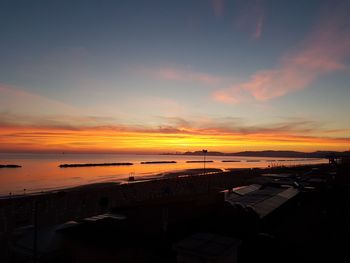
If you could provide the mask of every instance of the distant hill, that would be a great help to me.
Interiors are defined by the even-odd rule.
[[[305,152],[293,151],[279,151],[268,150],[264,151],[246,151],[233,153],[211,152],[207,152],[206,156],[237,156],[260,157],[277,157],[298,158],[324,158],[328,156],[333,154],[338,155],[349,155],[349,152],[326,151]],[[203,155],[203,151],[196,151],[192,152],[186,152],[182,154],[184,155]]]

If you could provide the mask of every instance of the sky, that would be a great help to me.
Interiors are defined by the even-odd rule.
[[[249,150],[294,150],[301,151],[334,150],[350,150],[350,102],[350,18],[350,1],[330,1],[316,0],[301,1],[285,0],[165,0],[73,1],[69,0],[53,1],[0,0],[0,152],[113,152],[146,153],[181,152],[205,149],[212,151],[234,152]]]

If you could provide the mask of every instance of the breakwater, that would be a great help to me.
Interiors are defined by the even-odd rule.
[[[212,163],[215,161],[210,160],[206,161],[194,160],[196,161],[186,161],[186,163]]]
[[[0,164],[0,168],[21,168],[22,166],[14,164],[6,164],[4,165]]]
[[[178,163],[175,161],[144,161],[146,162],[141,162],[141,164],[165,164]]]
[[[129,165],[133,165],[133,163],[126,162],[128,163],[94,163],[76,164],[62,164],[58,166],[61,168],[79,167],[86,167],[103,166],[120,166]]]

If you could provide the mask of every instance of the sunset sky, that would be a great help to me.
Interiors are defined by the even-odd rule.
[[[240,0],[167,0],[73,1],[69,0],[51,1],[33,1],[1,0],[0,8],[0,152],[119,152],[152,153],[202,150],[232,152],[248,150],[294,150],[305,151],[350,149],[350,1]]]

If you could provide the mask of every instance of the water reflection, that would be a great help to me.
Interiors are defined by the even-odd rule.
[[[6,195],[10,192],[15,193],[22,193],[25,188],[26,192],[43,191],[91,183],[111,181],[119,181],[127,178],[131,175],[135,177],[154,175],[172,171],[188,169],[203,168],[203,162],[186,162],[189,161],[203,161],[203,156],[163,155],[128,155],[112,154],[108,155],[104,154],[35,154],[0,154],[0,164],[11,163],[22,165],[22,168],[6,169],[0,169],[0,195]],[[287,158],[276,160],[276,158],[237,157],[209,156],[206,159],[214,161],[206,163],[206,168],[222,168],[220,169],[263,167],[281,165],[315,164],[320,163],[326,163],[325,159],[313,159]],[[89,167],[67,168],[59,168],[58,166],[63,163],[104,163],[107,162],[131,162],[135,165],[127,166],[109,166]],[[174,163],[141,164],[141,162],[152,162],[154,161],[177,161]]]

